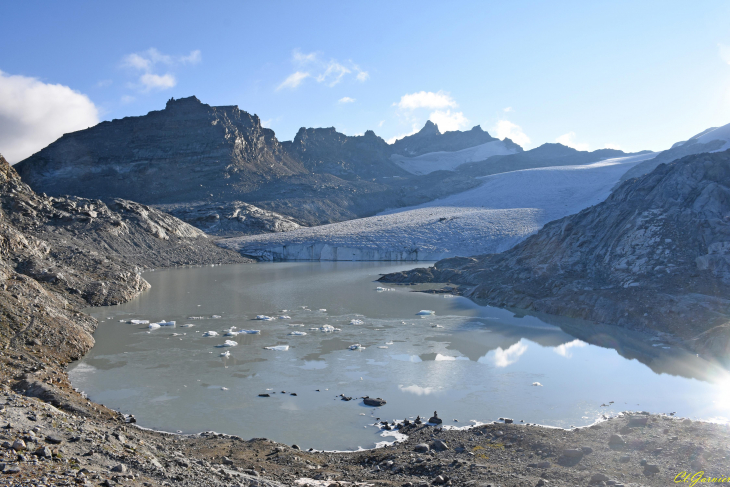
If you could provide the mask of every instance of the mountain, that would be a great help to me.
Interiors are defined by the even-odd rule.
[[[603,202],[573,215],[548,223],[536,234],[504,253],[442,260],[431,267],[383,276],[383,282],[441,282],[462,285],[466,295],[490,305],[531,310],[669,334],[660,336],[670,343],[686,346],[698,353],[727,361],[730,350],[730,236],[730,150],[717,153],[692,155],[669,164],[662,164],[649,174],[623,183]]]
[[[667,163],[688,155],[697,154],[707,152],[718,152],[730,149],[730,124],[717,128],[709,128],[685,141],[674,143],[671,148],[659,153],[654,159],[649,160],[627,172],[620,181],[623,181],[649,173],[660,164]]]
[[[404,137],[395,141],[392,146],[393,153],[404,156],[411,157],[433,152],[452,152],[500,140],[491,136],[478,125],[467,131],[451,131],[443,133],[439,131],[438,126],[429,120],[420,131],[412,135]],[[513,148],[520,150],[516,144],[512,143]]]

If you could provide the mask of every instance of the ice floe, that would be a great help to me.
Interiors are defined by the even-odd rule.
[[[265,347],[263,348],[267,350],[278,351],[288,351],[289,349],[289,345],[278,345],[276,346],[271,346]]]
[[[431,310],[420,310],[416,315],[426,316],[429,315],[434,315],[435,313],[435,311]]]
[[[238,342],[230,340],[224,340],[226,341],[222,344],[217,345],[215,346],[219,348],[226,347],[233,347],[238,345]]]
[[[155,329],[160,328],[160,324],[158,323],[150,323],[148,326],[149,329]]]
[[[135,319],[129,321],[130,324],[143,325],[147,325],[150,323],[149,320],[139,320]]]
[[[290,316],[286,315],[282,315],[277,318],[279,319],[286,320],[290,320],[291,318]]]
[[[218,336],[218,332],[214,331],[208,331],[203,334],[204,337],[211,337]]]
[[[271,321],[276,319],[272,317],[265,315],[257,315],[255,319],[256,320],[267,321]]]
[[[353,319],[348,323],[351,325],[360,325],[364,324],[364,321],[359,319]]]
[[[291,332],[287,335],[294,336],[304,336],[308,334],[305,332],[298,331],[294,331],[292,332]]]
[[[229,358],[231,354],[230,351],[226,351],[222,353],[220,353],[221,358],[222,357]]]
[[[362,350],[366,348],[359,344],[353,344],[348,347],[349,350]]]

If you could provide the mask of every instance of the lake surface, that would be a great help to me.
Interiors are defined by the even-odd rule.
[[[102,321],[95,334],[96,345],[85,358],[69,367],[71,381],[92,400],[136,417],[142,427],[189,433],[212,430],[247,437],[264,437],[305,448],[348,450],[373,447],[384,439],[373,420],[430,417],[435,409],[447,425],[461,426],[509,417],[519,421],[565,427],[586,425],[624,410],[663,412],[699,419],[726,422],[730,416],[729,374],[696,356],[682,353],[657,340],[611,327],[552,317],[520,316],[508,310],[480,306],[464,298],[414,292],[414,285],[377,292],[379,274],[411,268],[413,264],[350,262],[291,262],[174,269],[145,273],[153,288],[128,304],[85,310]],[[176,326],[149,330],[147,326],[126,323],[132,319],[177,321]],[[376,409],[363,405],[360,396],[384,397],[388,404]],[[221,336],[232,327],[262,330],[259,335]],[[327,325],[342,329],[331,333],[312,329]],[[254,321],[257,314],[278,317],[273,321]],[[286,351],[265,350],[266,346],[289,345]],[[238,346],[217,349],[226,340],[235,340]],[[433,316],[417,316],[423,309],[436,311]],[[365,350],[347,350],[352,344],[361,344]],[[202,337],[206,331],[216,331],[218,336]],[[341,401],[339,394],[353,397],[353,401]],[[293,331],[304,331],[306,336],[290,336]],[[348,324],[358,318],[363,324]],[[219,356],[227,350],[230,358]]]

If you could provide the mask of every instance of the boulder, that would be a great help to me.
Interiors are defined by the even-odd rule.
[[[420,443],[422,444],[417,444],[414,449],[417,452],[424,453],[429,451],[430,449],[429,445],[425,443]]]
[[[366,396],[363,399],[364,404],[369,406],[378,407],[382,406],[386,404],[386,401],[381,398],[371,398]]]

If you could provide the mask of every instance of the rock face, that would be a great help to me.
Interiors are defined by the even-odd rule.
[[[229,203],[219,204],[181,205],[172,207],[171,212],[174,216],[192,225],[208,234],[220,236],[229,236],[252,235],[266,233],[286,232],[300,228],[300,224],[292,218],[275,212],[265,210],[240,201],[233,201]]]
[[[439,130],[437,125],[429,120],[420,131],[412,135],[404,137],[393,143],[392,147],[393,153],[399,154],[405,156],[416,156],[431,152],[443,151],[452,152],[498,140],[482,130],[480,126],[476,126],[468,131],[451,131],[442,134]]]
[[[35,194],[20,178],[14,169],[0,155],[0,284],[0,347],[21,348],[25,346],[46,350],[43,355],[63,362],[78,358],[92,346],[96,320],[77,311],[79,307],[91,305],[110,305],[127,301],[150,287],[139,272],[144,267],[245,261],[239,255],[217,247],[199,230],[171,216],[149,207],[124,200],[115,200],[108,206],[101,201],[73,197],[53,198]]]
[[[399,176],[409,175],[390,161],[390,156],[393,152],[393,148],[371,130],[366,131],[363,136],[347,136],[336,131],[334,127],[328,128],[301,128],[292,142],[282,142],[284,147],[293,157],[301,162],[307,170],[316,173],[328,173],[347,180]]]
[[[453,258],[438,262],[432,267],[384,276],[381,280],[387,282],[446,282],[470,286],[467,295],[493,305],[526,309],[592,320],[625,327],[668,332],[697,352],[727,360],[730,301],[727,297],[730,290],[730,151],[686,157],[668,165],[661,165],[648,175],[624,183],[604,202],[573,215],[548,223],[537,233],[506,252],[469,258]]]

